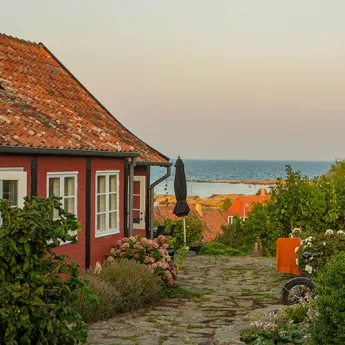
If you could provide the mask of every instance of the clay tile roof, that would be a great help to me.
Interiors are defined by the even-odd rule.
[[[270,200],[270,195],[261,195],[257,196],[244,196],[238,197],[224,214],[226,220],[228,216],[233,216],[238,215],[236,216],[243,217],[248,215],[248,214],[252,209],[255,203],[260,203],[262,204],[269,200]]]
[[[222,232],[221,226],[227,224],[227,222],[224,216],[219,209],[206,209],[202,211],[204,212],[202,217],[204,222],[206,226],[206,229],[204,233],[204,238],[206,241],[210,241],[214,239],[218,233]]]
[[[105,108],[57,59],[43,44],[33,43],[2,34],[0,34],[0,146],[44,148],[56,148],[113,152],[120,152],[139,153],[139,161],[145,162],[166,163],[169,159],[145,143],[133,134],[109,113]]]

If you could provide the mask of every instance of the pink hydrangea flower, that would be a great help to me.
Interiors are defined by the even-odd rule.
[[[137,259],[139,259],[140,255],[139,257],[139,254],[135,253],[137,254],[134,254],[134,258]]]

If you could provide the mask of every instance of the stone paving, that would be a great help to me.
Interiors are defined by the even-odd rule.
[[[187,299],[175,299],[163,300],[155,306],[144,308],[132,313],[123,314],[111,319],[90,325],[89,330],[89,345],[173,345],[191,344],[210,345],[215,344],[214,337],[216,330],[222,327],[230,325],[234,322],[239,323],[248,323],[246,315],[253,310],[266,307],[280,302],[282,287],[289,277],[275,273],[275,259],[260,257],[224,257],[194,256],[188,258],[177,281],[179,285],[190,290],[202,292],[203,296]]]

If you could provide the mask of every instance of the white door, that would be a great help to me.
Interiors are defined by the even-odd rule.
[[[133,228],[136,229],[145,229],[145,220],[146,210],[145,206],[146,196],[145,190],[146,192],[146,177],[144,176],[134,176],[133,200]]]

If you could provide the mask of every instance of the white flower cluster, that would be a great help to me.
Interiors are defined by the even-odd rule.
[[[300,234],[302,232],[301,228],[295,228],[292,230],[292,234]]]
[[[314,237],[310,236],[305,239],[301,241],[301,244],[304,248],[310,246],[314,240]]]
[[[334,231],[331,229],[327,229],[325,233],[326,236],[334,235]]]
[[[339,235],[345,235],[345,232],[342,230],[340,230],[336,232],[338,236]]]
[[[310,274],[312,274],[313,270],[313,267],[309,265],[306,265],[305,267],[305,271],[309,273]]]

